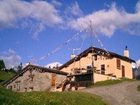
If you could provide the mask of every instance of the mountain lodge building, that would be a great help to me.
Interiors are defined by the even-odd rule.
[[[126,78],[133,79],[132,63],[135,63],[135,61],[129,58],[129,52],[127,48],[127,46],[124,51],[124,55],[120,55],[106,50],[94,47],[90,47],[78,55],[76,56],[72,56],[72,58],[67,62],[58,68],[56,69],[47,68],[39,66],[33,65],[29,65],[27,66],[20,72],[4,84],[6,87],[14,91],[24,92],[35,91],[42,91],[49,90],[52,88],[54,88],[63,82],[65,78],[69,75],[75,76],[75,81],[80,81],[96,83],[96,82],[101,81],[112,79]]]

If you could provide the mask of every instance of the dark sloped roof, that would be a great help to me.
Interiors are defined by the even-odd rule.
[[[99,52],[98,51],[106,53],[110,53],[108,54],[112,57],[115,57],[123,60],[129,62],[134,62],[135,64],[135,61],[129,58],[115,53],[108,51],[105,50],[100,48],[94,47],[90,47],[81,53],[76,57],[70,60],[61,66],[59,67],[59,71],[60,70],[65,67],[66,67],[75,61],[77,61],[81,58],[87,55],[87,54],[93,52],[91,51],[95,52]]]
[[[33,65],[31,65],[31,64],[27,66],[21,71],[14,76],[3,84],[5,86],[17,79],[17,78],[21,76],[27,71],[31,68],[38,68],[42,70],[40,71],[46,72],[58,74],[63,75],[67,75],[68,73],[54,69],[44,67]]]

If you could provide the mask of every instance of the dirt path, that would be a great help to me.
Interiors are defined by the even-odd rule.
[[[87,88],[81,91],[86,92],[87,92],[98,95],[102,97],[103,97],[103,99],[107,100],[110,105],[140,105],[140,92],[137,91],[137,86],[140,85],[140,81],[136,81],[132,82],[125,82],[118,84],[110,86],[106,86],[93,88]]]

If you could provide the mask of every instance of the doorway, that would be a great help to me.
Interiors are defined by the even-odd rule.
[[[55,86],[56,80],[56,74],[52,73],[51,86]]]
[[[122,77],[125,77],[125,66],[122,65]]]

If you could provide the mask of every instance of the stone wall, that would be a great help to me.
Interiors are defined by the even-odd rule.
[[[94,83],[101,81],[109,80],[116,79],[116,78],[109,76],[100,74],[94,73]]]
[[[12,90],[14,91],[23,92],[38,91],[45,91],[49,90],[53,87],[55,87],[55,83],[57,80],[61,80],[61,78],[65,78],[65,76],[59,74],[55,74],[54,76],[54,73],[46,72],[40,72],[40,70],[39,69],[35,69],[33,70],[28,70],[21,76],[20,76],[15,80],[7,85],[7,88]]]

